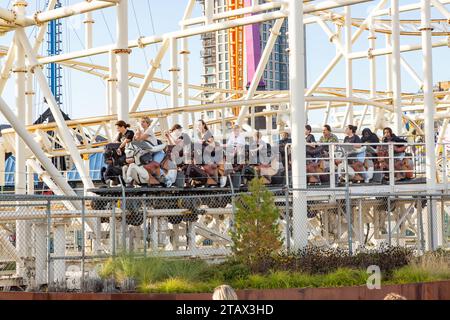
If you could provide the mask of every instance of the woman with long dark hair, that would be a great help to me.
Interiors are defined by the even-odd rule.
[[[199,121],[198,119],[197,133],[198,137],[200,140],[202,144],[206,144],[213,138],[213,134],[212,133],[209,129],[207,125],[204,120],[200,119]]]
[[[117,152],[120,156],[122,154],[125,148],[126,144],[131,142],[133,139],[135,134],[134,131],[130,130],[130,124],[127,124],[125,121],[121,120],[117,121],[115,125],[118,132],[118,136],[116,137],[115,142],[120,143],[119,147],[118,147]]]

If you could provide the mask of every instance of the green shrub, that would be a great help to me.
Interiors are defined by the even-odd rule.
[[[325,275],[321,277],[320,282],[320,287],[331,287],[352,286],[365,285],[369,276],[366,272],[366,270],[359,270],[344,268],[340,268],[335,271],[331,273]]]
[[[250,275],[251,271],[249,267],[246,265],[242,263],[238,264],[235,264],[228,266],[225,268],[223,268],[223,270],[221,274],[222,278],[226,281],[228,281],[241,278],[246,278]]]
[[[406,265],[412,260],[413,252],[411,249],[398,247],[383,247],[369,251],[359,252],[352,256],[345,249],[312,246],[308,246],[296,252],[288,254],[284,252],[276,254],[268,250],[267,251],[261,250],[255,255],[259,258],[255,259],[258,264],[257,266],[253,265],[252,270],[262,273],[266,273],[271,270],[298,272],[312,274],[323,274],[332,272],[340,268],[360,269],[365,270],[371,265],[377,265],[384,273],[389,274],[393,270]]]
[[[279,227],[279,210],[275,204],[272,193],[264,186],[261,179],[253,179],[249,185],[250,194],[245,194],[239,197],[236,202],[235,227],[234,231],[232,232],[233,250],[237,258],[245,262],[251,267],[257,262],[259,251],[277,252],[282,248],[281,233]]]

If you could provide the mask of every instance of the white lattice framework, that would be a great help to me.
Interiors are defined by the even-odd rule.
[[[316,127],[328,122],[338,131],[351,123],[378,129],[389,124],[399,134],[404,133],[403,119],[425,135],[426,150],[434,150],[434,120],[443,120],[442,132],[445,132],[450,114],[450,91],[433,92],[432,64],[439,63],[448,68],[448,61],[433,61],[432,48],[449,46],[450,0],[421,0],[414,4],[402,5],[400,0],[321,0],[317,1],[275,0],[262,4],[256,1],[251,7],[219,13],[207,9],[203,16],[193,17],[193,9],[197,4],[195,0],[185,0],[186,8],[178,30],[164,34],[128,39],[128,0],[102,0],[81,1],[54,10],[55,1],[51,0],[45,12],[27,12],[27,1],[15,0],[12,10],[0,7],[0,32],[15,34],[9,46],[0,48],[4,61],[0,76],[0,93],[3,93],[7,81],[15,81],[15,110],[0,97],[0,111],[12,126],[12,130],[4,130],[1,152],[13,152],[16,157],[15,193],[32,192],[32,180],[26,178],[26,172],[36,172],[56,194],[74,195],[74,192],[49,158],[65,154],[70,156],[80,174],[85,190],[93,187],[82,155],[100,151],[97,137],[112,139],[113,122],[118,119],[132,122],[145,115],[159,120],[156,130],[166,130],[171,122],[179,121],[186,129],[205,111],[215,111],[215,118],[210,120],[219,135],[224,133],[227,121],[245,122],[255,117],[252,106],[267,106],[259,116],[277,117],[278,128],[272,134],[286,126],[292,133],[293,173],[293,187],[306,188],[304,126],[309,112],[321,110],[324,118]],[[248,89],[242,92],[206,87],[189,83],[189,73],[200,70],[189,70],[189,41],[192,36],[266,21],[274,21],[273,27],[255,74]],[[305,50],[303,41],[305,24],[317,24],[335,46],[336,54],[316,80],[305,90],[277,91],[256,91],[284,19],[289,21],[290,88],[304,88]],[[99,77],[107,83],[105,107],[105,113],[96,117],[65,122],[45,79],[42,67],[53,62],[89,76]],[[91,12],[115,6],[117,17],[116,43],[100,47],[92,47],[93,23],[85,23],[85,49],[53,56],[38,56],[48,21],[83,14],[88,22],[92,21]],[[129,73],[129,55],[132,49],[161,44],[146,74]],[[55,118],[55,123],[32,126],[34,83],[35,79]],[[356,88],[353,79],[353,62],[358,59],[367,59],[369,64],[370,88]],[[320,86],[341,60],[345,62],[345,88],[325,88]],[[168,108],[153,110],[141,108],[142,100],[146,93],[154,93],[170,97]],[[426,162],[427,191],[436,191],[436,153],[427,151]],[[377,59],[387,58],[388,69],[386,80],[388,89],[384,92],[377,90]],[[423,94],[402,92],[401,72],[406,72],[422,88]],[[415,52],[423,58],[423,78],[401,55],[405,52]],[[304,194],[299,194],[297,198],[299,211],[294,216],[294,226],[306,226],[306,210]],[[171,58],[170,79],[160,79],[155,76],[165,55]],[[352,17],[351,6],[367,2],[372,6],[366,17]],[[110,63],[106,66],[83,62],[79,59],[95,55],[108,55]],[[294,230],[293,242],[297,248],[306,244],[306,227],[299,227]],[[354,51],[353,46],[364,34],[368,38],[366,51]],[[400,20],[400,12],[420,12],[420,20]],[[25,30],[32,26],[39,26],[38,36],[34,42],[27,37]],[[421,45],[400,43],[401,36],[405,39],[421,37]],[[387,45],[383,48],[376,48],[376,37],[385,37]],[[132,86],[139,90],[133,101],[129,103],[129,91]],[[230,116],[232,107],[241,107],[238,117]],[[430,7],[435,7],[440,16],[431,19]],[[211,8],[213,0],[205,0],[205,7]],[[55,148],[55,144],[62,145],[63,149]],[[422,131],[419,122],[425,123]],[[245,127],[250,133],[251,125]]]

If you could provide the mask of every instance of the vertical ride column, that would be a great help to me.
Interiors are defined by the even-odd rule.
[[[434,124],[435,108],[433,91],[432,52],[432,45],[431,34],[433,29],[431,25],[430,0],[421,0],[421,26],[420,30],[422,35],[423,90],[425,139],[426,157],[426,175],[427,189],[428,193],[432,193],[436,192],[436,156],[434,152],[435,142],[435,133]],[[442,222],[441,215],[437,213],[436,201],[428,200],[428,231],[430,232],[426,238],[428,250],[434,250],[443,243]]]
[[[118,111],[117,109],[118,120],[122,120],[128,123],[129,119],[129,66],[128,64],[131,51],[128,47],[128,0],[121,0],[117,6],[117,47],[114,51],[117,61],[118,80],[117,85],[117,102]]]
[[[15,50],[16,65],[13,71],[15,78],[15,92],[16,114],[17,118],[25,125],[26,119],[26,78],[25,53],[23,47],[17,40]],[[15,177],[14,182],[16,195],[21,195],[26,194],[26,151],[24,142],[17,133],[15,136]],[[29,257],[28,247],[31,241],[29,223],[26,221],[16,220],[16,248],[18,256],[22,259]],[[14,11],[19,19],[24,17],[27,5],[26,1],[18,0],[14,2]],[[18,274],[22,276],[25,273],[23,259],[19,264],[19,268],[17,268]],[[17,204],[16,212],[19,214],[26,208],[20,206],[20,200]]]
[[[170,92],[171,102],[171,108],[179,108],[179,102],[178,79],[178,74],[180,70],[178,66],[178,40],[175,38],[170,38],[170,70],[169,68],[170,76],[170,82],[171,88]],[[171,126],[178,122],[178,116],[172,113],[171,118],[170,124]]]
[[[303,2],[296,0],[289,0],[289,13],[288,18],[290,59],[289,60],[290,96],[291,118],[292,144],[292,170],[293,188],[298,190],[293,192],[293,249],[297,250],[307,246],[307,207],[306,192],[300,190],[306,189],[306,143],[304,138],[305,114],[305,105],[304,90],[305,86],[304,71],[304,58],[305,54],[304,41],[303,12]]]

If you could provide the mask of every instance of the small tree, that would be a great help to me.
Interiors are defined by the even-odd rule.
[[[282,246],[281,233],[279,227],[279,209],[276,207],[272,193],[264,186],[262,179],[253,179],[249,186],[250,194],[246,194],[239,197],[236,202],[235,228],[232,234],[232,239],[234,243],[233,250],[237,258],[250,265],[252,265],[256,262],[259,255],[264,252],[277,252]]]

